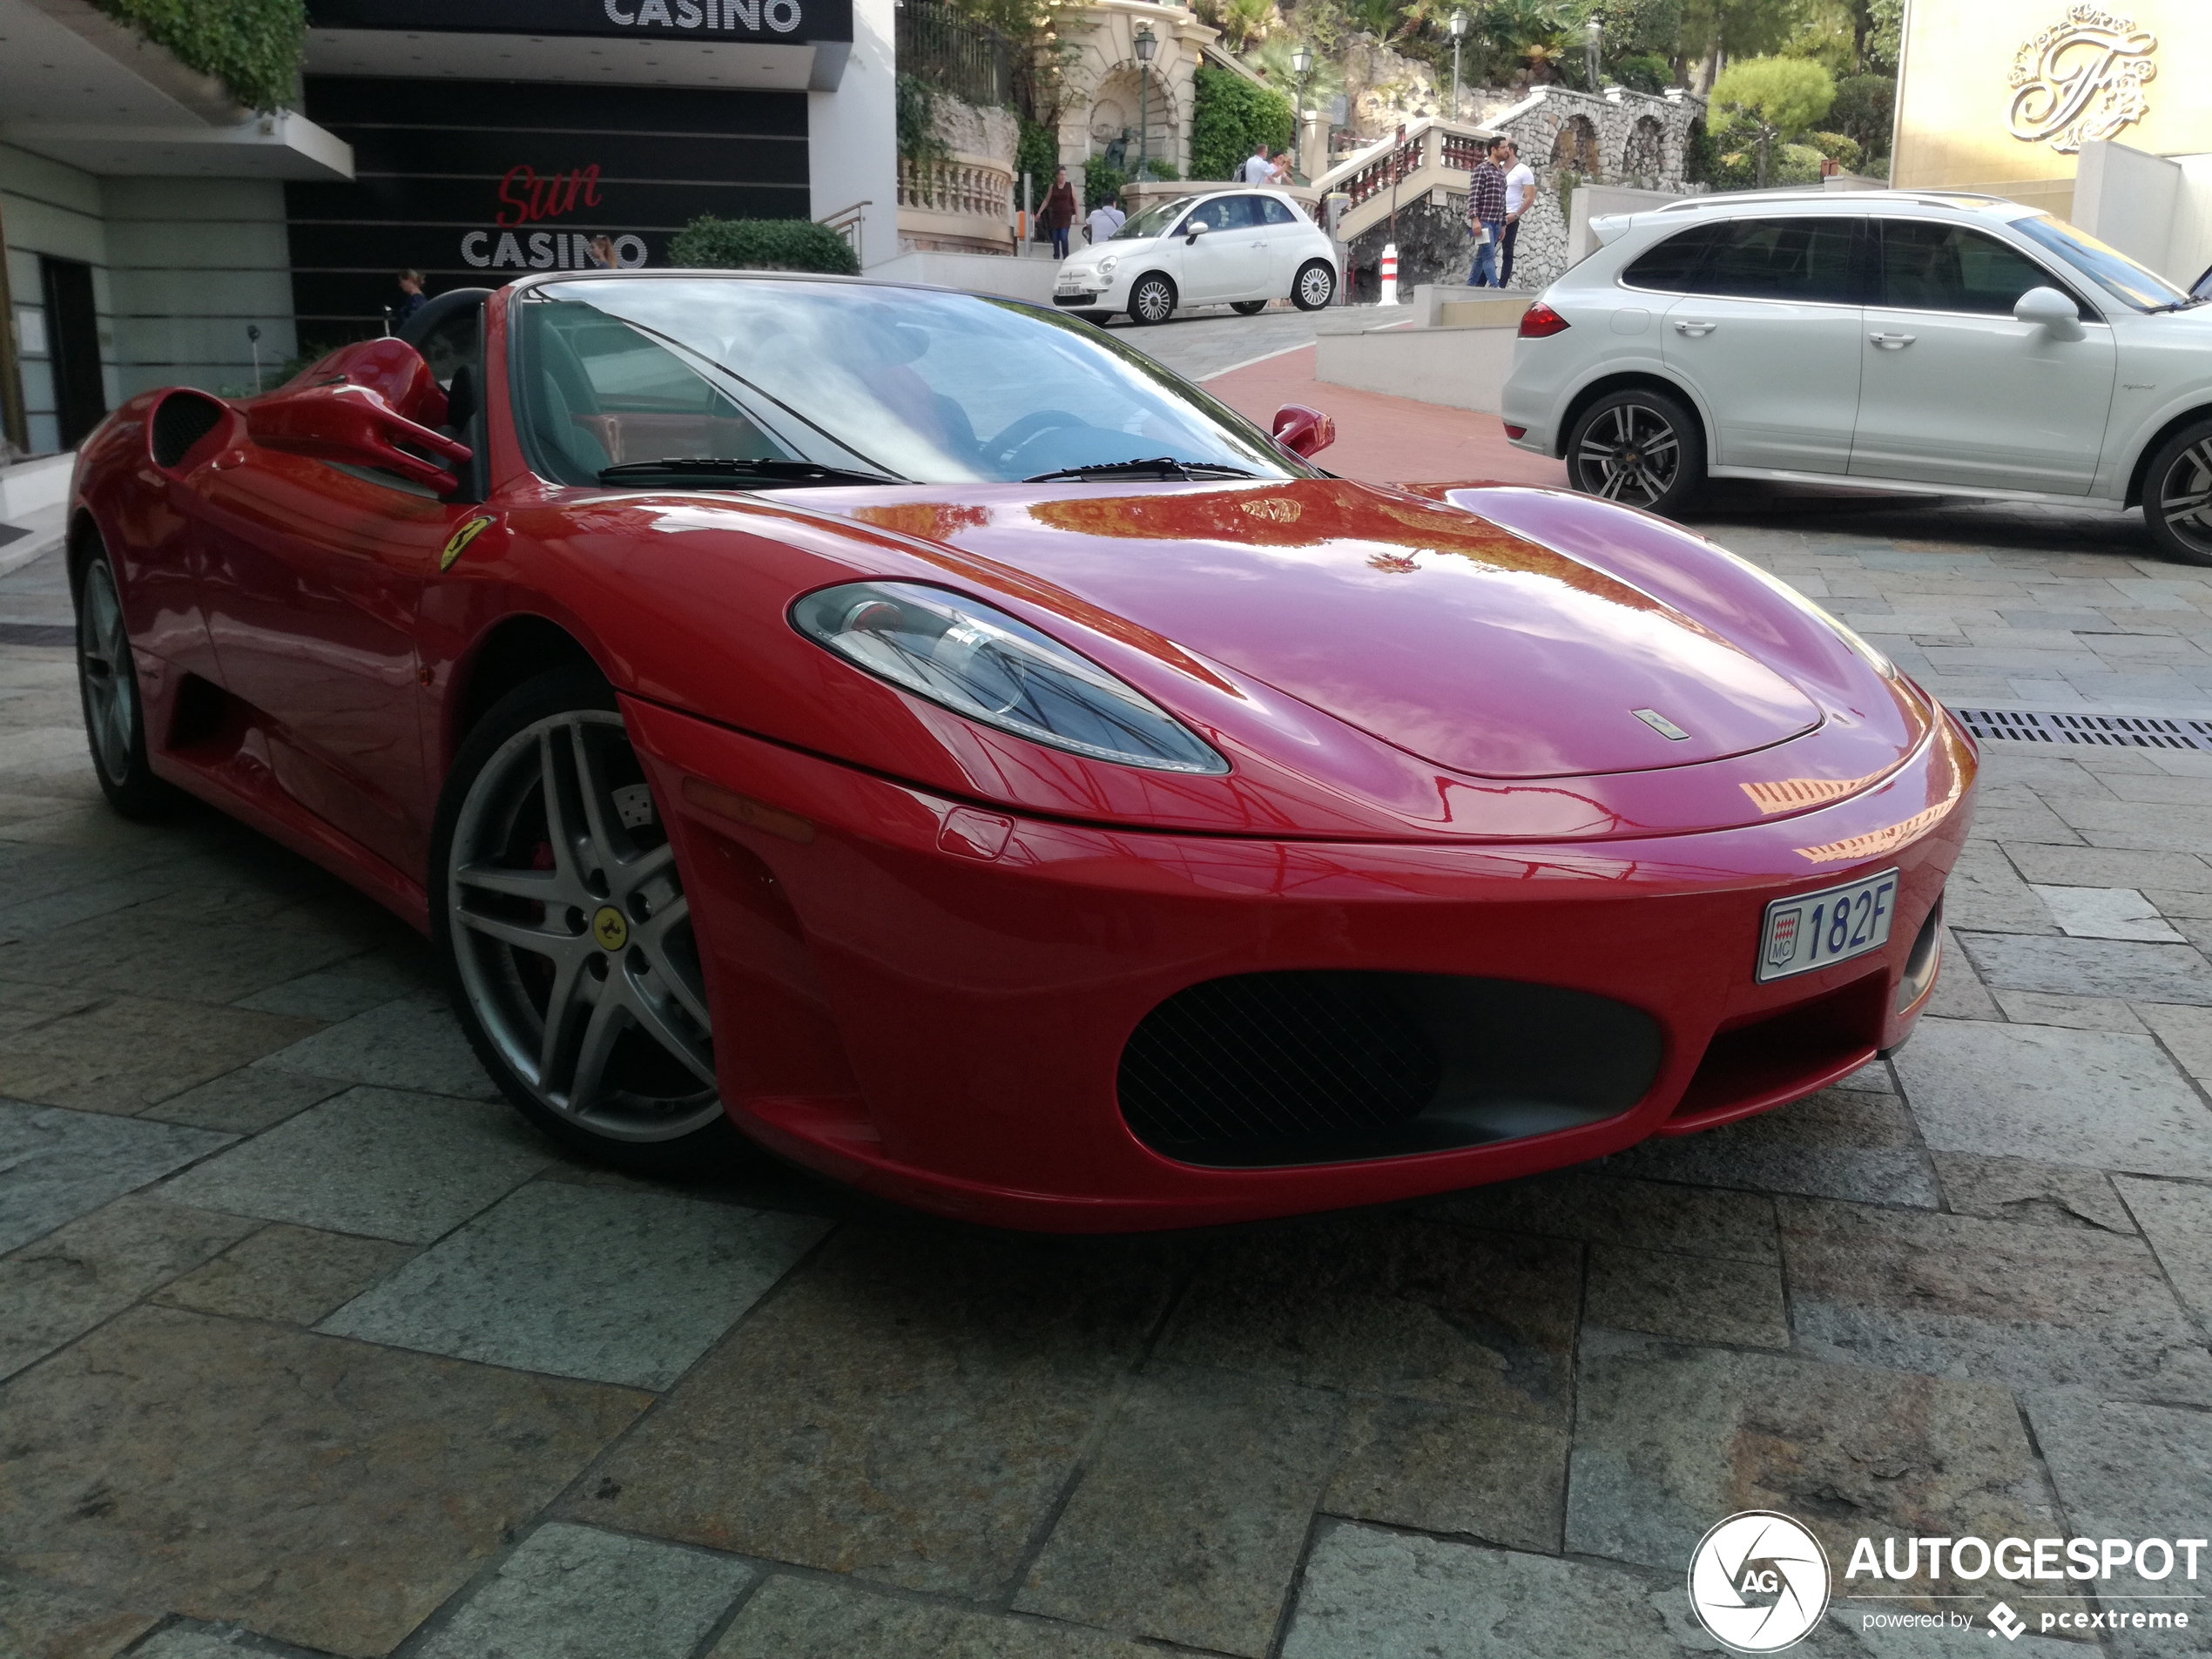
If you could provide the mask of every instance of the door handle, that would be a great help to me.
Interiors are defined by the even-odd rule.
[[[1875,333],[1869,335],[1870,341],[1881,348],[1893,350],[1901,349],[1913,342],[1917,336],[1910,334],[1894,334]]]
[[[1717,327],[1717,322],[1708,320],[1683,320],[1676,321],[1673,326],[1677,333],[1691,337],[1702,337]]]

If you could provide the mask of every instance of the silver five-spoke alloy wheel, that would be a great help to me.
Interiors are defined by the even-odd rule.
[[[1675,485],[1682,463],[1680,438],[1672,422],[1658,410],[1639,402],[1621,402],[1602,412],[1581,435],[1575,454],[1578,485],[1587,492],[1633,505],[1649,507],[1663,498]]]
[[[461,987],[484,1032],[519,1081],[546,1109],[594,1136],[630,1143],[667,1141],[696,1131],[719,1118],[708,1007],[688,909],[671,851],[617,712],[585,708],[543,718],[508,738],[472,779],[456,815],[446,873],[448,932]]]
[[[87,568],[81,596],[78,622],[81,671],[90,745],[98,765],[112,785],[125,786],[132,775],[139,717],[134,678],[130,666],[130,649],[120,604],[106,562],[98,559]]]
[[[2155,500],[2166,532],[2202,563],[2212,563],[2212,437],[2204,437],[2175,455],[2155,482]]]

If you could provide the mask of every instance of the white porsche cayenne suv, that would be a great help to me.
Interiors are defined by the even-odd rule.
[[[1130,218],[1109,240],[1073,252],[1055,273],[1055,304],[1098,323],[1123,310],[1137,323],[1164,323],[1179,306],[1225,303],[1246,315],[1259,311],[1272,299],[1288,297],[1304,310],[1325,308],[1335,295],[1338,280],[1335,250],[1326,235],[1287,195],[1268,190],[1227,188],[1158,203]]]
[[[2169,557],[2212,565],[2212,307],[2070,226],[2013,201],[1952,192],[1882,192],[1710,196],[1592,222],[1601,246],[1552,284],[1524,316],[1501,408],[1508,438],[1520,447],[1565,459],[1573,487],[1665,513],[1679,509],[1708,477],[1770,479],[1904,492],[2142,509],[2152,536]]]

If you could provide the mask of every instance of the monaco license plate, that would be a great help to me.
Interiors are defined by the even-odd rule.
[[[1880,948],[1890,938],[1898,882],[1898,872],[1894,868],[1860,880],[1770,902],[1766,907],[1755,978],[1764,982],[1821,968]]]

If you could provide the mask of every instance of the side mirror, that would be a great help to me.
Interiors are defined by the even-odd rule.
[[[2084,335],[2075,300],[2050,287],[2037,287],[2024,293],[2016,301],[2013,312],[2015,320],[2026,324],[2041,326],[2052,339],[2067,341],[2080,340]]]
[[[442,497],[457,494],[462,486],[455,473],[468,463],[473,453],[468,446],[402,415],[372,388],[334,376],[323,381],[289,387],[244,405],[249,436],[262,446],[391,474],[395,479],[431,489]]]
[[[1200,235],[1208,230],[1209,226],[1205,222],[1200,221],[1192,223],[1187,227],[1186,237],[1186,246],[1194,244]]]
[[[1280,446],[1302,458],[1309,458],[1334,443],[1337,435],[1332,416],[1303,406],[1287,405],[1278,409],[1271,424],[1274,439]]]

